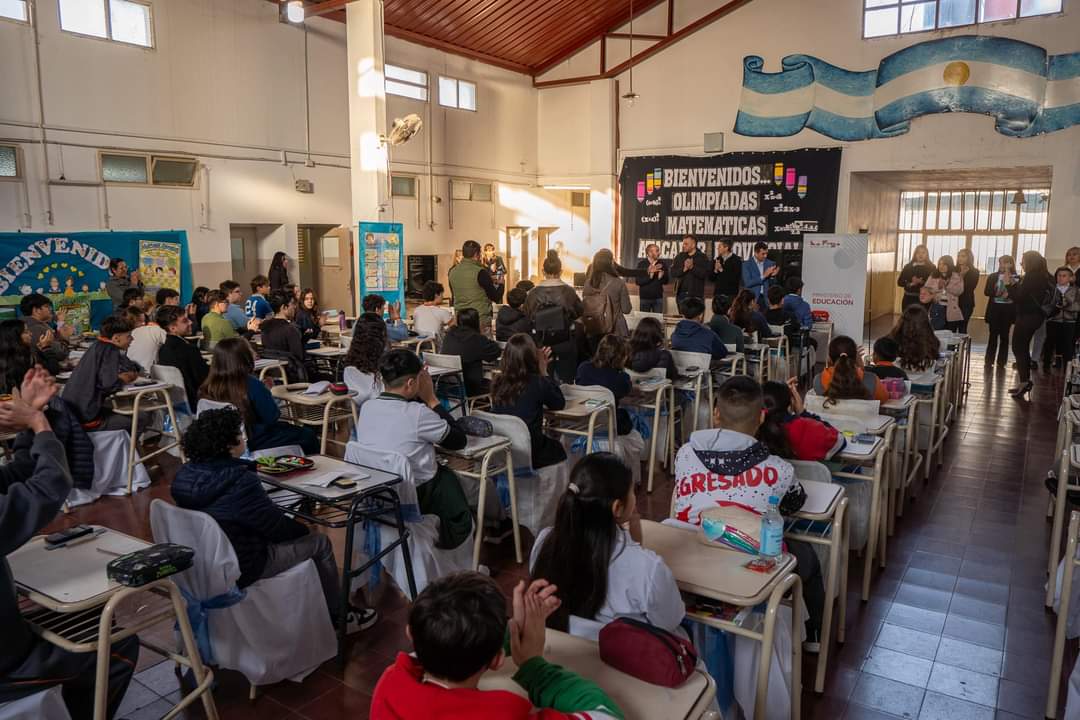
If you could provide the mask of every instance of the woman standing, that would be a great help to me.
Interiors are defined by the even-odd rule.
[[[920,303],[920,290],[935,269],[929,258],[929,252],[925,245],[919,245],[914,248],[912,258],[903,268],[898,279],[898,286],[904,289],[901,310],[911,305]]]
[[[584,310],[582,318],[591,352],[595,351],[601,337],[606,334],[613,333],[620,337],[628,337],[629,333],[625,317],[632,309],[626,284],[618,274],[613,254],[610,250],[602,249],[596,253],[588,270],[582,296]]]
[[[1016,362],[1020,385],[1008,391],[1013,397],[1021,399],[1032,389],[1031,372],[1031,341],[1037,330],[1045,324],[1046,316],[1042,308],[1052,284],[1044,257],[1036,251],[1030,250],[1023,254],[1021,264],[1024,274],[1021,280],[1008,288],[1009,297],[1015,303],[1016,321],[1012,339],[1012,349]]]
[[[1008,290],[1018,281],[1013,256],[1005,255],[998,258],[998,270],[987,277],[983,293],[988,299],[985,317],[989,332],[985,360],[987,370],[995,364],[995,356],[998,369],[1005,369],[1008,359],[1010,330],[1016,318],[1015,304],[1009,296]]]
[[[958,251],[956,259],[956,271],[960,276],[963,282],[963,291],[959,298],[959,306],[962,316],[962,322],[957,332],[966,335],[969,321],[974,311],[975,305],[975,293],[979,279],[979,271],[974,266],[974,260],[972,252],[968,248],[963,248]]]
[[[271,292],[279,291],[283,291],[289,283],[288,272],[288,260],[285,252],[279,251],[274,254],[268,273]]]
[[[921,294],[923,302],[931,302],[930,313],[931,324],[935,330],[948,330],[952,332],[960,332],[959,328],[963,323],[963,315],[960,308],[959,299],[964,290],[964,283],[951,256],[945,254],[939,260],[936,268],[926,282]]]

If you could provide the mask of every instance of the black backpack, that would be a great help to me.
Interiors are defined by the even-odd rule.
[[[535,343],[541,347],[551,347],[568,342],[571,338],[571,325],[566,309],[560,305],[550,302],[546,302],[538,307],[533,317],[533,330]]]

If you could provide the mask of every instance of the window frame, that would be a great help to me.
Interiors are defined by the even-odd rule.
[[[446,104],[442,101],[442,91],[440,86],[436,100],[441,108],[461,110],[468,112],[478,112],[478,84],[474,81],[447,75],[439,75],[438,78],[441,82],[442,79],[453,81],[455,88],[455,104],[452,105]],[[474,108],[461,107],[461,99],[460,86],[462,82],[471,85],[473,89]]]
[[[426,103],[430,102],[431,96],[431,73],[425,69],[413,67],[396,63],[384,62],[383,70],[384,90],[385,94],[411,101]],[[387,66],[423,74],[425,78],[425,84],[421,85],[405,80],[388,77],[386,71]],[[397,93],[393,93],[386,88],[387,82],[392,82],[402,84],[411,87],[422,89],[425,95],[425,99],[420,99]]]
[[[13,143],[0,143],[0,147],[13,149],[15,157],[15,176],[9,176],[0,175],[0,182],[23,182],[25,178],[24,158],[21,145]]]
[[[102,37],[66,29],[63,25],[62,13],[60,8],[61,2],[57,0],[56,4],[57,20],[61,32],[81,38],[114,43],[125,46],[150,51],[156,50],[156,33],[153,3],[148,0],[124,0],[127,2],[147,7],[149,20],[149,46],[113,38],[111,10],[111,0],[98,0],[104,4],[105,12],[105,22],[106,36]]]
[[[1025,16],[1021,16],[1022,0],[1014,0],[1016,7],[1016,13],[1013,17],[994,20],[980,20],[984,0],[975,0],[974,22],[955,25],[941,26],[941,0],[892,0],[887,4],[871,8],[867,7],[866,0],[862,0],[862,40],[874,40],[896,38],[915,34],[946,31],[1004,22],[1010,22],[1058,16],[1065,14],[1067,0],[1061,0],[1061,8],[1056,11]],[[900,27],[902,7],[932,3],[935,9],[934,27],[904,32]],[[867,36],[867,12],[895,7],[898,14],[896,32],[882,35]]]
[[[148,159],[150,172],[148,176],[149,184],[155,187],[180,188],[190,189],[196,187],[198,182],[199,168],[199,159],[193,156],[158,154],[149,154]],[[194,163],[194,170],[192,174],[192,180],[190,184],[175,183],[167,182],[158,182],[154,181],[154,169],[158,162],[162,160],[176,162],[189,162]]]
[[[23,3],[26,16],[26,20],[21,20],[4,15],[0,15],[0,21],[13,23],[22,26],[30,26],[32,19],[32,15],[29,0],[16,0]]]
[[[496,194],[495,182],[490,180],[474,180],[463,178],[450,178],[450,196],[452,202],[469,202],[494,203]],[[489,198],[483,199],[474,197],[473,188],[476,184],[489,187]],[[468,184],[469,190],[469,197],[454,197],[454,189]]]
[[[170,190],[195,190],[199,188],[199,167],[200,161],[198,157],[188,155],[158,154],[134,151],[114,150],[98,150],[98,178],[103,185],[120,187],[165,189]],[[109,180],[104,179],[104,167],[103,160],[104,156],[115,156],[138,157],[143,159],[146,165],[147,173],[147,179],[146,183]],[[153,167],[157,160],[194,162],[196,166],[191,185],[163,182],[155,183],[153,179]]]
[[[419,180],[417,175],[406,173],[395,172],[391,174],[391,197],[394,198],[418,199],[419,191]],[[412,181],[412,194],[407,195],[395,193],[393,189],[393,180],[396,178],[406,178]]]

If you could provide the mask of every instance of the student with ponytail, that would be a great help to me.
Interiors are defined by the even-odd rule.
[[[567,631],[571,615],[603,623],[622,617],[638,619],[673,632],[685,617],[685,606],[671,571],[655,553],[642,547],[640,519],[635,511],[635,494],[630,470],[612,453],[592,453],[580,460],[572,470],[568,488],[560,500],[554,526],[540,531],[530,558],[531,576],[545,579],[557,586],[561,605],[548,619],[548,627]]]
[[[845,437],[834,427],[817,416],[806,411],[799,393],[796,378],[791,378],[787,384],[775,381],[766,381],[762,387],[765,417],[756,437],[767,446],[772,453],[782,458],[809,461],[823,461],[831,459],[846,443]]]
[[[814,381],[814,392],[826,398],[826,406],[834,404],[837,400],[852,399],[887,401],[890,396],[875,374],[864,372],[859,348],[852,338],[843,335],[835,337],[830,343],[828,349],[829,359],[828,366]]]

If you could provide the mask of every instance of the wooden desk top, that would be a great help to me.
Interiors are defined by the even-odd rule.
[[[399,483],[401,478],[394,474],[380,470],[347,462],[330,456],[316,455],[309,458],[315,462],[315,467],[308,471],[293,473],[283,477],[277,477],[260,473],[259,478],[265,483],[305,495],[325,500],[338,500],[350,497],[380,485],[391,485]],[[323,487],[309,483],[314,479],[329,472],[339,472],[343,474],[356,476],[363,475],[369,476],[362,479],[357,478],[357,485],[351,488],[341,488],[333,486]]]

